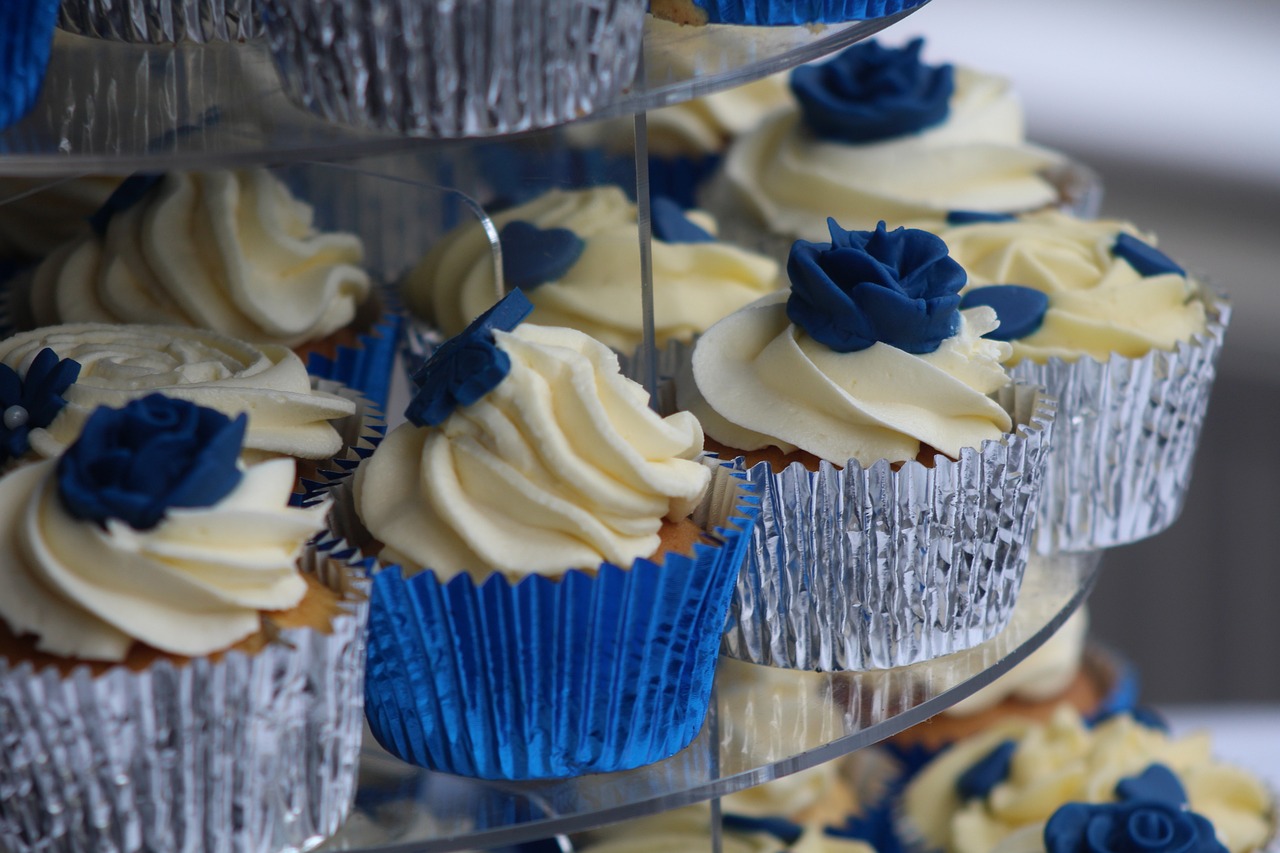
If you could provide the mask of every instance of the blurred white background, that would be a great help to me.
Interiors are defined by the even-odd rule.
[[[1168,0],[936,0],[887,34],[889,42],[925,34],[930,61],[953,61],[1005,74],[1014,81],[1026,106],[1030,139],[1062,150],[1096,168],[1106,184],[1104,215],[1124,218],[1157,235],[1162,248],[1190,269],[1201,272],[1230,293],[1235,308],[1188,503],[1181,520],[1165,535],[1110,553],[1091,603],[1096,634],[1138,663],[1148,701],[1280,701],[1280,347],[1280,1],[1232,0],[1217,4]]]

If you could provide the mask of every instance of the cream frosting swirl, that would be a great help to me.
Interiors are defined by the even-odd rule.
[[[578,191],[554,191],[492,217],[498,229],[515,220],[527,221],[541,229],[569,228],[586,242],[580,258],[560,279],[525,291],[534,306],[531,322],[576,328],[619,350],[631,353],[642,340],[642,319],[638,287],[640,265],[636,207],[618,187],[600,187]],[[725,315],[780,286],[779,265],[773,260],[721,242],[671,244],[654,239],[652,249],[656,337],[660,345],[671,339],[688,340]],[[474,222],[447,235],[404,280],[403,293],[409,308],[451,337],[497,300],[489,243],[481,226]],[[690,216],[711,233],[715,226],[696,212]]]
[[[1039,330],[1013,342],[1013,362],[1029,359],[1040,363],[1054,357],[1072,361],[1084,356],[1105,362],[1113,354],[1138,358],[1153,349],[1169,350],[1206,330],[1206,312],[1197,283],[1175,272],[1145,276],[1111,250],[1119,233],[1126,233],[1154,246],[1154,239],[1122,221],[1082,220],[1057,212],[1043,212],[1007,222],[978,223],[939,230],[953,258],[963,266],[970,277],[966,290],[994,284],[1015,284],[1036,289],[1049,296],[1049,307]]]
[[[171,509],[157,527],[141,532],[113,519],[103,526],[71,517],[57,496],[56,459],[16,468],[0,480],[0,518],[5,526],[0,541],[0,614],[16,635],[36,634],[38,650],[65,657],[109,661],[122,661],[135,641],[176,655],[199,656],[228,648],[261,628],[261,611],[287,609],[300,602],[307,588],[295,565],[304,544],[323,527],[327,505],[301,509],[288,507],[294,480],[293,460],[275,459],[247,468],[235,489],[211,508]]]
[[[339,396],[314,390],[301,358],[285,347],[268,345],[259,347],[208,331],[179,327],[86,324],[42,328],[0,341],[0,360],[23,376],[36,356],[44,347],[82,364],[78,380],[62,395],[68,403],[47,427],[30,431],[30,448],[41,457],[57,456],[78,437],[87,417],[100,406],[117,407],[156,391],[234,416],[247,411],[249,418],[244,459],[257,460],[276,454],[308,459],[328,459],[342,448],[342,439],[329,421],[355,414],[355,403]]]
[[[437,429],[404,424],[391,432],[359,470],[354,484],[357,512],[368,531],[385,545],[383,558],[412,570],[427,567],[444,577],[467,571],[481,578],[490,572],[559,574],[570,568],[594,568],[605,561],[624,566],[657,550],[662,518],[681,519],[698,503],[710,480],[709,468],[696,461],[704,439],[696,419],[684,412],[663,419],[651,411],[644,388],[620,375],[616,354],[587,335],[573,330],[524,324],[509,333],[494,331],[495,345],[510,358],[510,372],[496,388],[473,404],[456,409]]]
[[[364,249],[354,234],[317,232],[313,224],[313,211],[268,171],[259,169],[239,172],[169,173],[147,197],[113,215],[103,238],[93,233],[54,252],[35,270],[30,281],[29,313],[33,326],[89,322],[182,325],[211,329],[248,341],[294,346],[321,338],[352,323],[371,289],[370,277],[359,267]]]
[[[1258,850],[1271,834],[1271,800],[1261,782],[1247,772],[1213,760],[1206,732],[1175,739],[1158,730],[1143,726],[1128,715],[1118,715],[1090,729],[1069,706],[1062,706],[1047,724],[1037,725],[1022,720],[1010,721],[947,749],[915,778],[904,794],[905,816],[924,836],[929,847],[956,853],[990,853],[1005,844],[1037,837],[1054,811],[1068,802],[1102,803],[1115,801],[1115,785],[1123,778],[1138,775],[1153,763],[1163,764],[1176,774],[1185,789],[1191,810],[1210,819],[1220,840],[1233,853]],[[985,797],[962,802],[955,789],[958,777],[1009,737],[1018,743],[1006,778]]]
[[[882,219],[892,224],[943,218],[951,210],[1014,212],[1034,210],[1056,203],[1059,192],[1043,173],[1064,163],[1059,154],[1025,143],[1022,110],[1007,80],[970,69],[955,67],[955,89],[949,103],[949,115],[942,124],[904,137],[855,145],[819,138],[805,127],[798,108],[780,113],[734,143],[727,154],[723,175],[736,196],[751,207],[771,233],[812,240],[824,240],[827,217],[834,217],[846,228],[871,229]]]
[[[1048,701],[1066,690],[1079,671],[1088,627],[1087,608],[1081,606],[1048,641],[1003,676],[945,710],[944,714],[961,717],[978,714],[1012,697],[1034,702]]]
[[[786,292],[767,296],[717,323],[701,337],[688,367],[678,382],[678,407],[695,413],[709,437],[741,451],[775,446],[786,452],[800,449],[841,466],[853,458],[867,466],[883,458],[893,462],[915,458],[923,443],[954,458],[963,447],[977,447],[983,440],[997,439],[1012,427],[1009,414],[988,395],[1009,383],[1000,362],[1009,354],[1009,345],[981,338],[996,325],[994,312],[984,307],[963,311],[958,332],[933,352],[916,356],[878,341],[860,352],[837,353],[818,343],[787,319]]]

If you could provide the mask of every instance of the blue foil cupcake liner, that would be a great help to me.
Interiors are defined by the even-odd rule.
[[[358,346],[338,345],[333,357],[314,352],[307,354],[306,361],[307,372],[313,376],[342,383],[361,392],[381,410],[386,410],[396,353],[399,346],[402,321],[398,298],[387,287],[381,294],[381,299],[371,299],[369,309],[378,315],[374,318],[362,321],[358,316],[356,326],[367,326],[367,330],[358,335]]]
[[[405,579],[399,565],[376,568],[372,581],[366,705],[370,727],[382,747],[404,760],[435,770],[489,779],[559,778],[633,768],[661,760],[687,746],[701,729],[707,711],[726,612],[757,509],[745,480],[728,466],[716,465],[708,494],[692,519],[722,543],[719,547],[697,544],[695,557],[668,554],[660,565],[641,558],[627,570],[606,563],[594,572],[571,570],[559,578],[528,576],[517,580],[497,573],[478,583],[467,574],[442,582],[429,570]],[[368,544],[351,505],[351,489],[342,487],[332,519],[333,534]]]
[[[678,1],[651,2],[651,7],[656,6],[665,11],[658,15],[685,23],[702,23],[777,26],[792,26],[816,23],[836,23],[885,17],[923,4],[927,0],[676,0]]]
[[[346,554],[307,549],[299,560],[300,568],[343,597],[328,632],[306,628],[286,629],[257,653],[230,652],[181,662],[163,659],[140,671],[114,665],[98,673],[84,664],[63,675],[56,667],[35,668],[30,661],[13,663],[0,656],[0,719],[6,739],[0,762],[5,794],[0,799],[0,847],[12,853],[77,853],[88,850],[306,850],[337,831],[354,803],[361,745],[367,580]]]
[[[34,104],[41,89],[51,52],[53,31],[58,12],[58,0],[7,0],[0,4],[0,81],[4,82],[0,90],[0,128],[9,126],[24,117]]]

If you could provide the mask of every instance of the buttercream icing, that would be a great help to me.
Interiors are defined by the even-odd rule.
[[[302,360],[286,347],[272,345],[254,346],[214,332],[180,327],[85,324],[42,328],[0,341],[0,361],[24,376],[40,350],[47,348],[82,365],[78,379],[62,394],[68,403],[47,427],[29,432],[30,449],[43,458],[56,456],[77,437],[91,412],[102,405],[115,407],[157,391],[235,416],[244,411],[250,416],[244,458],[253,461],[275,454],[307,459],[329,459],[342,448],[342,439],[329,421],[355,414],[355,403],[335,395],[313,390]]]
[[[1006,222],[983,222],[942,229],[938,232],[970,277],[966,292],[989,285],[1016,284],[1043,292],[1050,301],[1039,328],[1028,336],[1013,340],[1013,362],[1029,359],[1040,363],[1054,357],[1070,361],[1086,356],[1105,362],[1114,354],[1138,358],[1153,349],[1170,349],[1206,330],[1205,311],[1198,284],[1177,270],[1144,276],[1130,262],[1113,251],[1118,235],[1127,234],[1154,246],[1154,240],[1127,223],[1109,220],[1082,220],[1056,212],[1042,212]]]
[[[989,731],[952,746],[919,773],[904,793],[904,816],[931,848],[961,853],[987,853],[1017,849],[1043,834],[1044,824],[1059,807],[1070,802],[1098,803],[1115,801],[1116,784],[1158,762],[1173,771],[1185,789],[1191,810],[1210,819],[1220,840],[1233,853],[1258,850],[1271,834],[1271,802],[1263,784],[1245,771],[1213,760],[1207,732],[1176,739],[1159,730],[1146,727],[1127,715],[1117,715],[1090,729],[1069,706],[1062,706],[1048,723],[1039,725],[1020,720],[1008,720]],[[957,778],[1009,738],[1016,744],[1007,776],[985,796],[963,802],[956,790]]]
[[[1050,639],[1010,671],[975,693],[950,706],[944,713],[951,716],[971,716],[993,707],[1008,698],[1016,698],[1034,702],[1048,701],[1063,692],[1074,678],[1080,667],[1088,626],[1087,609],[1082,607],[1073,614]]]
[[[525,290],[534,307],[532,322],[578,329],[621,351],[632,352],[642,341],[642,319],[637,287],[640,266],[636,207],[618,187],[598,187],[579,191],[553,191],[527,203],[495,215],[492,222],[500,229],[517,219],[543,229],[564,228],[575,232],[585,243],[580,255],[563,277]],[[779,266],[772,260],[721,242],[671,244],[654,239],[652,246],[656,338],[660,345],[671,339],[688,340],[723,316],[779,286]],[[445,335],[455,335],[498,298],[489,243],[479,223],[472,223],[445,236],[402,283],[405,302],[415,314],[438,326]],[[688,216],[714,235],[716,225],[706,216],[693,211]]]
[[[594,568],[605,561],[624,566],[657,550],[662,518],[684,518],[698,502],[709,480],[709,469],[694,460],[702,448],[702,430],[687,412],[661,419],[650,410],[644,388],[620,375],[616,354],[581,331],[525,324],[511,332],[493,331],[494,343],[511,361],[508,376],[479,400],[458,408],[436,428],[405,424],[392,431],[358,471],[354,483],[356,508],[364,525],[385,546],[382,557],[411,571],[427,567],[444,577],[466,570],[482,578],[492,571],[558,574],[570,568]]]
[[[169,173],[142,199],[111,216],[104,235],[89,234],[56,250],[31,274],[28,308],[32,326],[90,322],[183,325],[212,329],[248,341],[294,346],[324,337],[351,324],[371,289],[370,277],[359,267],[364,249],[357,235],[317,231],[310,206],[292,196],[286,186],[264,168],[239,172]]]
[[[872,228],[879,219],[895,223],[942,219],[950,210],[1029,211],[1052,205],[1058,200],[1058,191],[1044,173],[1064,163],[1061,155],[1025,142],[1022,109],[1007,80],[957,65],[947,117],[941,124],[898,138],[858,144],[823,139],[806,126],[797,107],[770,116],[759,128],[739,138],[727,152],[723,174],[736,202],[746,203],[772,233],[804,239],[823,239],[827,217],[834,217],[847,227]]]
[[[988,395],[1009,383],[1000,361],[1008,356],[1009,345],[981,338],[996,325],[994,312],[984,307],[961,312],[958,331],[933,352],[915,355],[878,341],[860,352],[836,353],[818,343],[787,319],[785,292],[767,296],[717,323],[702,336],[677,387],[678,406],[695,414],[708,435],[725,445],[744,450],[775,446],[787,453],[799,449],[840,465],[853,458],[867,466],[882,458],[892,462],[914,459],[923,443],[955,458],[963,447],[977,447],[984,440],[997,438],[1012,427],[1008,413]]]
[[[0,480],[0,555],[0,614],[16,634],[36,634],[38,649],[55,655],[92,660],[120,661],[136,641],[175,655],[199,656],[227,648],[260,629],[262,610],[284,610],[299,603],[307,588],[295,566],[304,543],[323,527],[327,504],[301,510],[288,505],[294,481],[294,463],[287,459],[270,460],[247,468],[235,489],[211,508],[172,509],[154,529],[140,532],[113,518],[102,525],[73,518],[58,499],[55,476],[56,459],[16,468]]]

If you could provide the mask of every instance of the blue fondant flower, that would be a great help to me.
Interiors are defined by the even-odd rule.
[[[493,330],[511,331],[532,311],[532,305],[520,290],[513,290],[499,302],[475,320],[461,333],[442,344],[416,374],[414,378],[419,388],[406,410],[406,418],[418,426],[435,426],[443,422],[457,407],[471,405],[497,386],[506,376],[510,369],[510,358],[494,345]]]
[[[1026,337],[1039,330],[1042,325],[1049,306],[1049,299],[1046,294],[1033,288],[1012,284],[1002,284],[975,288],[963,294],[960,307],[966,309],[978,306],[987,306],[995,310],[1000,326],[983,336],[989,339],[1004,341],[1012,341]]]
[[[949,256],[945,241],[930,232],[903,228],[888,231],[882,221],[873,232],[845,231],[829,218],[831,243],[795,242],[786,266],[793,287],[787,305],[787,316],[812,337],[838,352],[859,351],[879,341],[917,355],[934,351],[959,328],[959,292],[967,280],[963,268]]]
[[[76,518],[103,523],[108,519],[118,519],[141,531],[156,527],[170,508],[210,507],[231,492],[243,476],[237,464],[247,422],[245,413],[233,420],[218,411],[154,393],[118,409],[98,408],[87,420],[80,435],[59,460],[57,468],[58,493],[66,510]]]
[[[1016,743],[1011,740],[1005,740],[995,747],[989,753],[959,776],[956,783],[957,792],[963,799],[984,798],[1001,782],[1007,778],[1010,769],[1013,756],[1016,751]]]
[[[504,284],[507,289],[530,289],[562,278],[578,260],[585,248],[585,242],[571,230],[566,228],[543,229],[527,221],[513,220],[500,231]]]
[[[887,48],[872,40],[855,44],[826,63],[799,67],[792,73],[791,86],[799,102],[805,124],[820,137],[851,143],[867,143],[912,134],[943,122],[948,115],[950,98],[954,90],[953,69],[951,65],[929,66],[921,62],[919,56],[923,41],[917,38],[902,48]]]
[[[47,427],[67,403],[61,395],[78,377],[81,367],[79,363],[71,359],[60,360],[51,348],[43,348],[36,356],[23,379],[8,365],[0,364],[0,463],[21,456],[29,450],[29,434],[32,429]]]

